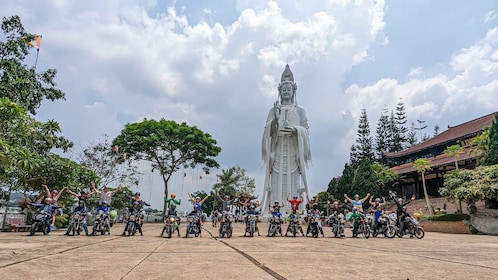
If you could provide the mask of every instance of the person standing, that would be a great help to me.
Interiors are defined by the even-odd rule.
[[[91,183],[93,191],[93,192],[98,194],[99,196],[99,205],[101,205],[103,201],[106,201],[109,206],[111,206],[112,201],[112,197],[121,189],[121,185],[120,183],[114,191],[110,191],[109,187],[106,185],[104,185],[103,190],[99,190],[95,188],[95,183],[93,182]]]

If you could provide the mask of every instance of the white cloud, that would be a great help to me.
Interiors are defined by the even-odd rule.
[[[485,23],[488,23],[492,21],[498,17],[498,15],[495,10],[490,10],[490,11],[486,13],[484,20]]]

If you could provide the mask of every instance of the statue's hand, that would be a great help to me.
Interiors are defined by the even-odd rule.
[[[279,119],[280,113],[280,109],[278,105],[278,101],[275,101],[274,104],[274,117],[275,119]]]

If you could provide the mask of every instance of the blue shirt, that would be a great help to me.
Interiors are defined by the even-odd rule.
[[[101,210],[105,213],[108,213],[109,211],[109,207],[107,204],[104,208],[104,206],[100,206],[97,208],[97,212]]]
[[[383,211],[382,210],[380,211],[376,210],[375,213],[375,221],[379,221],[377,220],[383,215]]]

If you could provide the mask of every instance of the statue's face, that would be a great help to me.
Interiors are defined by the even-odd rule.
[[[290,100],[292,99],[294,94],[293,89],[291,84],[284,84],[281,89],[281,96],[282,100]]]

